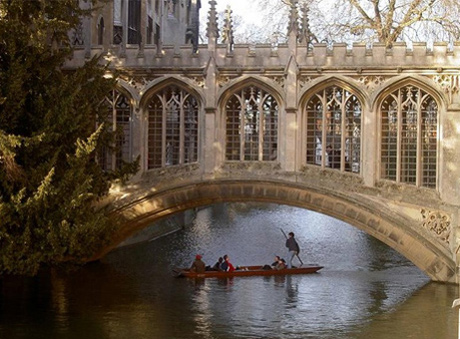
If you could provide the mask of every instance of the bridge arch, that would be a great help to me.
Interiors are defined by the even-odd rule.
[[[455,282],[455,264],[448,249],[440,244],[435,242],[427,230],[422,228],[413,221],[399,215],[389,208],[375,200],[358,194],[344,194],[332,189],[326,189],[289,182],[262,180],[218,180],[214,179],[180,185],[166,189],[153,190],[149,189],[131,198],[130,203],[122,203],[119,208],[113,210],[113,214],[122,220],[122,226],[114,238],[112,244],[99,254],[99,258],[132,234],[152,223],[175,213],[197,207],[210,205],[219,202],[246,202],[253,201],[289,205],[307,209],[322,213],[346,222],[380,240],[400,253],[410,260],[430,277],[434,281]]]

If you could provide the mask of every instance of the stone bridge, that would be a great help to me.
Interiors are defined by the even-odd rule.
[[[432,46],[415,42],[411,47],[396,42],[390,49],[382,45],[310,44],[299,42],[299,32],[292,17],[287,44],[233,45],[231,38],[219,44],[215,5],[212,0],[207,33],[209,40],[206,45],[112,45],[100,35],[98,44],[92,39],[76,52],[66,66],[71,69],[80,65],[91,55],[102,54],[111,67],[121,72],[118,89],[107,96],[110,124],[122,133],[117,140],[118,151],[100,155],[101,164],[108,169],[118,168],[122,160],[141,159],[141,170],[127,185],[113,188],[110,198],[111,213],[122,223],[112,245],[102,251],[102,255],[134,233],[160,219],[181,211],[218,202],[255,201],[292,205],[326,214],[346,222],[372,235],[404,255],[435,281],[456,282],[459,244],[460,168],[458,160],[460,145],[460,44],[436,43]],[[110,11],[104,9],[96,17],[106,16],[105,34],[111,36]],[[96,35],[97,25],[95,21],[86,25]]]

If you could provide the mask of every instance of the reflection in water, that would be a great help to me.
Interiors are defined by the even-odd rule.
[[[169,235],[156,241],[116,251],[100,262],[88,265],[76,272],[68,273],[52,271],[35,278],[24,279],[11,277],[0,281],[1,294],[0,311],[0,338],[83,338],[87,339],[114,338],[188,338],[343,338],[348,339],[383,338],[454,339],[457,334],[457,312],[451,309],[452,300],[457,298],[457,286],[431,283],[425,275],[404,258],[378,241],[340,221],[310,211],[284,206],[270,205],[251,208],[241,204],[216,206],[200,211],[194,223],[184,231]],[[279,228],[294,232],[302,250],[300,254],[304,263],[319,263],[325,267],[320,273],[307,275],[213,279],[175,279],[170,272],[172,267],[189,266],[196,253],[202,253],[207,264],[213,264],[219,256],[228,253],[235,265],[254,264],[270,264],[275,254],[285,256],[284,237]]]

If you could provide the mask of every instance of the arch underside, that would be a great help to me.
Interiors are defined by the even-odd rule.
[[[122,226],[115,236],[112,245],[100,253],[99,257],[105,254],[122,241],[141,229],[160,219],[185,210],[197,207],[209,205],[220,202],[243,202],[247,201],[275,203],[299,207],[322,213],[346,222],[360,229],[383,242],[405,256],[429,276],[433,281],[455,282],[455,264],[451,257],[448,248],[419,225],[408,219],[397,215],[389,209],[387,210],[378,202],[358,194],[342,194],[338,192],[324,191],[290,183],[274,181],[238,180],[209,180],[211,181],[198,182],[154,192],[146,190],[144,194],[137,194],[137,198],[117,209],[112,212],[121,222]]]

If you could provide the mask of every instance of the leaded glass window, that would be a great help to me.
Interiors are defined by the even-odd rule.
[[[104,170],[111,170],[121,168],[123,162],[130,162],[131,142],[131,105],[128,97],[117,90],[112,90],[109,95],[104,99],[107,107],[107,115],[105,121],[105,127],[115,132],[115,144],[109,145],[106,146],[99,156],[99,162]]]
[[[149,122],[148,127],[148,169],[193,163],[198,161],[198,103],[195,97],[183,89],[174,85],[172,85],[154,94],[148,105]]]
[[[248,86],[233,94],[226,103],[225,107],[226,121],[226,160],[231,161],[273,161],[277,160],[278,142],[278,115],[279,107],[277,102],[273,96],[267,92],[255,86]]]
[[[361,143],[361,115],[362,111],[360,102],[355,95],[344,89],[337,86],[332,86],[314,94],[307,103],[306,108],[306,163],[323,167],[333,168],[338,170],[356,173],[360,173]]]
[[[438,106],[433,97],[419,88],[412,86],[405,86],[395,91],[386,97],[381,106],[381,178],[417,186],[436,188],[437,156],[437,128]]]

